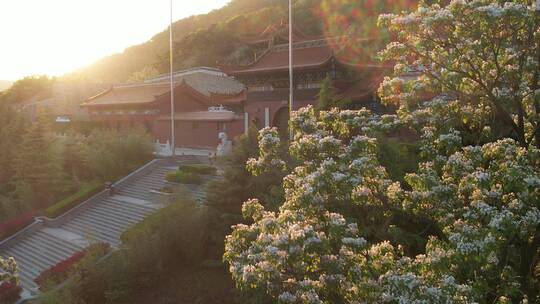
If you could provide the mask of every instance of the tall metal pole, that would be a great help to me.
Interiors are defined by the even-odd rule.
[[[292,117],[293,105],[294,89],[294,85],[293,81],[294,77],[293,72],[293,47],[292,28],[293,24],[292,23],[292,0],[289,0],[289,88],[290,92],[289,97],[289,119],[293,118]],[[289,125],[290,132],[289,136],[292,141],[293,136],[293,132],[291,127]]]
[[[173,60],[173,0],[170,0],[170,33],[169,37],[170,47],[170,86],[171,102],[170,100],[171,106],[171,146],[171,157],[175,157],[175,120],[174,116],[175,112],[174,105],[174,89]]]

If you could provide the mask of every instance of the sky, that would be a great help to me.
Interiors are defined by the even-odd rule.
[[[105,56],[121,52],[127,47],[147,41],[154,35],[166,29],[170,21],[169,0],[0,0],[0,80],[16,80],[29,75],[43,74],[59,76],[92,63]],[[173,19],[178,20],[191,15],[205,13],[225,5],[230,0],[173,0]]]

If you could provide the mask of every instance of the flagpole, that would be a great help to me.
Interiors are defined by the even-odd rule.
[[[170,31],[169,35],[170,51],[170,86],[171,98],[170,102],[171,112],[171,157],[175,157],[175,121],[174,116],[175,112],[174,105],[174,91],[173,58],[173,0],[170,0]]]
[[[292,27],[292,0],[289,0],[289,91],[290,89],[289,96],[289,119],[292,119],[293,103],[293,99],[294,95],[293,90],[294,90],[294,86],[293,79],[294,81],[293,72],[293,54]],[[291,126],[289,126],[290,132],[289,136],[290,136],[291,141],[293,137],[293,132]]]

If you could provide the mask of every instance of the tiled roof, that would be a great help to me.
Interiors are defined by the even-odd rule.
[[[215,94],[236,95],[244,90],[244,85],[232,78],[227,76],[222,72],[216,69],[206,68],[197,68],[174,73],[174,82],[179,83],[184,82],[200,93],[208,97],[210,97],[212,93]],[[145,81],[145,83],[169,83],[170,79],[168,75],[163,75],[163,76]]]
[[[244,85],[234,79],[230,77],[224,76],[220,76],[209,74],[198,73],[185,76],[182,78],[185,82],[188,85],[205,96],[210,97],[212,93],[217,94],[232,95],[236,95],[244,90]]]
[[[162,84],[143,84],[119,86],[113,87],[95,96],[90,98],[83,104],[84,106],[93,105],[105,105],[116,104],[120,105],[135,104],[141,104],[154,102],[157,97],[167,93],[170,91],[170,85],[161,83]]]
[[[195,95],[200,99],[210,104],[212,103],[211,98],[213,94],[235,97],[242,93],[244,89],[244,85],[232,78],[227,76],[221,72],[199,69],[193,69],[185,72],[175,73],[174,78],[176,87],[183,87]],[[82,106],[109,105],[132,105],[150,103],[156,101],[157,97],[161,96],[170,92],[170,85],[169,80],[165,77],[160,77],[141,84],[115,86],[95,96],[88,99]]]
[[[200,111],[196,112],[184,112],[175,114],[175,120],[182,121],[231,121],[237,118],[237,116],[234,112],[230,111]],[[170,115],[163,115],[158,118],[161,120],[170,120]]]
[[[223,67],[230,75],[243,75],[267,71],[288,71],[289,57],[288,51],[285,47],[279,49],[271,49],[267,51],[256,61],[249,65],[243,66],[237,66]],[[329,62],[333,55],[332,49],[326,45],[316,45],[318,46],[299,48],[293,49],[293,69],[304,69],[317,68]]]

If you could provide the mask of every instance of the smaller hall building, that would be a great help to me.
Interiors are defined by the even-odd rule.
[[[218,137],[219,132],[225,132],[234,136],[244,132],[244,116],[242,112],[242,99],[244,87],[241,83],[227,76],[219,70],[210,68],[197,68],[175,73],[174,78],[175,138],[177,146],[193,148],[215,149],[219,142]],[[119,129],[139,127],[145,128],[159,143],[164,143],[170,140],[171,100],[170,79],[167,75],[138,84],[113,86],[101,93],[88,99],[81,106],[87,109],[91,121],[96,122],[99,126]]]

